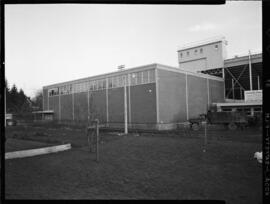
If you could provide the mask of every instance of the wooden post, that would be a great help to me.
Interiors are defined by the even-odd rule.
[[[253,90],[252,75],[252,70],[251,57],[251,53],[249,49],[249,78],[250,86],[250,90]]]
[[[206,152],[207,138],[207,123],[208,122],[204,121],[201,123],[204,124],[205,128],[204,134],[205,132],[204,137],[204,147],[203,152]]]
[[[126,77],[125,75],[124,88],[124,133],[127,134],[128,134],[128,130],[127,119],[127,95],[126,91],[127,93],[126,86]]]
[[[96,160],[98,163],[99,159],[99,120],[98,119],[94,120],[96,121]]]

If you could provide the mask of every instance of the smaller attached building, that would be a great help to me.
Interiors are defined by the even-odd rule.
[[[83,123],[96,118],[109,127],[124,127],[124,97],[126,94],[128,123],[129,128],[144,129],[155,129],[160,130],[177,128],[177,124],[184,122],[193,117],[197,117],[200,114],[206,113],[210,104],[224,102],[224,80],[221,78],[204,74],[191,72],[177,68],[159,64],[151,64],[143,66],[114,72],[97,76],[61,83],[51,85],[43,87],[43,110],[53,110],[55,119],[61,122],[69,121]]]

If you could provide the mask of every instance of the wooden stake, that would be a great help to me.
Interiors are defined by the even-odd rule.
[[[99,121],[100,120],[96,119],[96,160],[98,163],[99,159]]]

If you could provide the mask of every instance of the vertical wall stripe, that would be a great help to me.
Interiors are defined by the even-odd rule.
[[[74,92],[72,92],[72,113],[73,121],[75,119],[74,112]]]
[[[155,83],[156,89],[156,110],[157,122],[159,125],[160,121],[159,108],[159,84],[158,79],[159,81],[158,72],[157,68],[155,68],[155,81],[156,85]],[[149,78],[149,71],[148,73],[148,80]]]
[[[48,99],[47,106],[48,106],[47,110],[49,110],[49,90],[47,93],[47,101]]]
[[[209,84],[209,80],[207,77],[207,108],[206,112],[208,110],[210,103],[210,89]]]
[[[131,107],[130,92],[130,74],[127,75],[128,85],[128,91],[129,105],[129,116],[128,114],[129,118],[129,124],[131,124]]]
[[[43,88],[43,92],[42,97],[43,101],[42,108],[43,106],[43,111],[45,111],[45,92]]]
[[[59,121],[61,121],[61,94],[59,92]]]
[[[108,124],[109,120],[109,111],[108,108],[109,110],[108,97],[108,87],[109,89],[108,82],[108,78],[106,78],[106,120]]]
[[[89,94],[90,90],[88,90],[87,93],[87,115],[88,113],[87,117],[88,125],[89,123],[90,115],[90,111],[89,108],[90,110],[89,98],[90,92]]]
[[[186,72],[186,116],[188,121],[189,119],[189,113],[188,98],[188,76]]]

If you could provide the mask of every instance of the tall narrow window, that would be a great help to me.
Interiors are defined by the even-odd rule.
[[[148,71],[143,71],[143,81],[142,79],[143,82],[141,83],[149,83],[148,78]]]
[[[153,69],[149,71],[149,83],[154,83],[155,81],[155,70]]]
[[[142,84],[142,72],[137,72],[137,84]]]
[[[131,85],[136,85],[137,79],[137,73],[132,73],[131,76]]]

